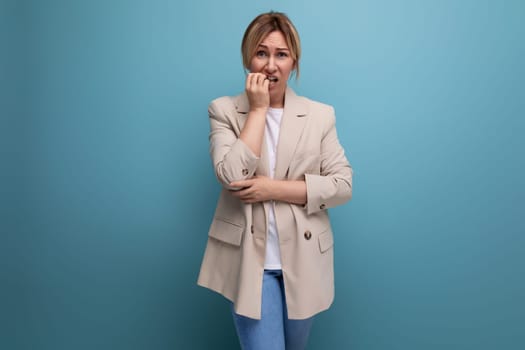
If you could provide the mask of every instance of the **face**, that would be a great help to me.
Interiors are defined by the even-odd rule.
[[[284,103],[284,96],[286,89],[288,79],[295,65],[295,63],[292,57],[284,36],[280,31],[273,31],[265,37],[257,49],[255,54],[251,61],[249,69],[251,73],[262,73],[266,75],[270,81],[269,87],[270,99],[270,104],[274,107],[283,107]]]

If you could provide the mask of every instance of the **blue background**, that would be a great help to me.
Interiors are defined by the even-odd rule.
[[[525,1],[425,0],[312,1],[58,1],[3,1],[0,6],[1,82],[0,335],[0,349],[236,349],[237,341],[224,299],[195,284],[219,188],[209,160],[207,106],[214,97],[241,93],[244,79],[239,48],[244,29],[255,15],[271,9],[287,12],[301,33],[304,56],[300,80],[292,84],[298,93],[335,106],[339,136],[354,169],[354,197],[350,204],[331,210],[336,242],[336,300],[332,309],[318,316],[308,349],[405,350],[418,349],[525,349],[525,227],[524,218],[525,122],[524,62],[525,50]]]

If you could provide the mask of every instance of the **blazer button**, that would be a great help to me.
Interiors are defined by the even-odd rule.
[[[326,205],[325,204],[321,204],[320,207],[321,211],[322,210],[326,208]]]
[[[304,236],[306,240],[310,240],[312,235],[310,231],[308,230],[304,232]]]
[[[242,169],[242,175],[244,176],[248,175],[249,172],[248,169]]]
[[[250,228],[252,235],[254,232],[254,227],[252,224]]]

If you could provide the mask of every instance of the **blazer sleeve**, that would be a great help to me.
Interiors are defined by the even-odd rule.
[[[308,214],[310,214],[346,203],[352,196],[352,168],[345,155],[344,149],[340,144],[337,135],[335,124],[335,115],[333,107],[330,107],[330,111],[327,120],[328,122],[321,143],[321,162],[320,175],[312,174],[305,174],[305,179],[307,190],[307,202],[305,206]]]
[[[240,130],[235,131],[237,112],[228,97],[223,97],[211,102],[208,108],[210,127],[209,141],[210,145],[210,154],[217,179],[227,189],[237,190],[240,189],[230,186],[231,182],[250,178],[254,175],[259,159],[243,141],[237,137]],[[231,108],[227,107],[231,104]]]

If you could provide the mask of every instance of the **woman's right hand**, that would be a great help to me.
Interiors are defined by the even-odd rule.
[[[250,110],[254,111],[257,110],[262,110],[266,111],[270,105],[269,86],[269,81],[265,74],[259,73],[249,73],[246,79],[246,91],[250,106]]]

